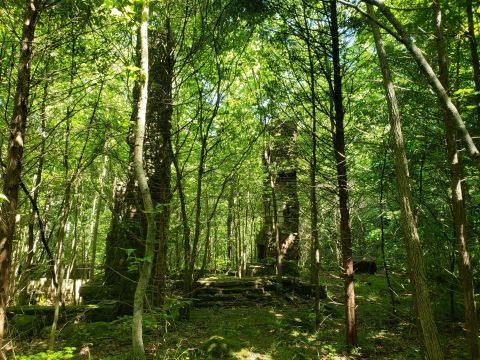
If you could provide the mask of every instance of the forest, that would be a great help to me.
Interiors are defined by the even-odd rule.
[[[245,359],[272,360],[311,359],[480,359],[476,295],[480,292],[480,67],[478,44],[480,37],[480,0],[0,0],[0,341],[0,359],[39,360],[71,359],[134,360],[159,359]]]

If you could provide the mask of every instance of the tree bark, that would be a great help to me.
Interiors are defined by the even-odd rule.
[[[380,211],[380,224],[381,230],[380,237],[381,247],[381,251],[383,263],[387,285],[389,292],[392,309],[393,313],[396,314],[395,295],[391,282],[390,277],[390,272],[387,263],[385,251],[385,207],[384,203],[385,183],[385,171],[387,159],[387,146],[385,146],[383,161],[380,178],[380,199],[379,203]]]
[[[457,149],[456,140],[456,131],[454,122],[449,112],[444,111],[445,134],[446,141],[448,161],[450,173],[451,198],[457,251],[458,251],[458,264],[464,302],[464,310],[467,334],[472,359],[478,359],[479,355],[478,336],[478,330],[476,308],[474,296],[473,275],[467,243],[464,191],[462,183],[463,173],[462,168],[461,157]],[[443,34],[443,30],[442,13],[439,0],[433,0],[433,11],[435,30],[440,81],[447,91],[450,90],[447,54]],[[469,5],[471,11],[471,1],[468,0]]]
[[[60,226],[58,230],[56,242],[57,251],[55,261],[55,272],[57,275],[57,280],[58,286],[54,288],[54,316],[51,327],[48,345],[49,350],[53,350],[55,345],[56,333],[60,312],[60,303],[62,302],[63,290],[64,271],[65,239],[67,231],[68,218],[70,213],[71,205],[72,187],[76,177],[72,177],[71,181],[67,182],[64,198],[64,205],[61,216],[59,220]]]
[[[139,278],[134,295],[132,327],[132,358],[136,360],[145,360],[145,354],[143,340],[143,319],[144,299],[151,273],[155,248],[156,228],[156,223],[152,198],[144,165],[144,149],[147,107],[148,99],[149,56],[148,39],[149,7],[149,0],[144,0],[141,9],[140,40],[140,95],[138,103],[138,112],[135,136],[134,163],[135,174],[142,197],[145,215],[147,222],[147,232],[146,236],[144,257],[141,265]]]
[[[12,247],[15,235],[16,219],[18,208],[19,191],[24,147],[25,134],[27,122],[29,93],[30,95],[32,50],[36,26],[41,9],[39,0],[26,0],[23,21],[21,47],[12,120],[10,126],[10,136],[8,150],[8,158],[6,172],[4,179],[3,194],[7,197],[8,201],[3,202],[0,215],[0,349],[3,348],[3,344],[6,316],[6,309],[9,299],[9,272]],[[5,357],[2,350],[0,356]]]
[[[471,59],[473,71],[473,77],[475,88],[476,95],[475,96],[476,104],[477,120],[480,126],[480,65],[478,53],[478,49],[477,42],[475,34],[475,27],[472,0],[466,0],[466,7],[468,26],[468,39],[470,47]]]
[[[420,326],[419,333],[426,352],[427,358],[432,360],[443,359],[443,353],[438,338],[438,334],[432,311],[426,276],[416,222],[412,207],[412,201],[409,178],[408,162],[405,149],[398,106],[384,46],[377,24],[371,21],[372,31],[374,35],[375,43],[380,64],[389,112],[392,136],[392,140],[396,168],[397,186],[400,202],[400,206],[409,273],[414,292],[414,301]],[[367,4],[369,14],[373,17],[373,7]]]
[[[48,88],[49,81],[45,81],[43,88],[42,102],[41,107],[41,120],[40,127],[41,137],[40,154],[38,160],[36,174],[35,174],[30,195],[32,199],[28,225],[28,236],[27,247],[28,245],[27,256],[25,266],[20,283],[21,292],[18,300],[20,304],[28,304],[29,299],[29,295],[27,292],[28,284],[33,266],[33,259],[35,252],[37,242],[35,234],[35,222],[37,214],[34,208],[37,203],[40,191],[40,187],[42,180],[43,167],[45,158],[46,136],[46,122],[47,112],[46,108],[47,104]],[[48,77],[48,64],[44,75]]]
[[[170,149],[171,123],[173,104],[172,92],[175,60],[174,55],[174,46],[169,16],[166,17],[164,29],[152,31],[150,35],[149,53],[150,61],[148,113],[146,161],[152,165],[149,174],[149,183],[155,208],[158,208],[157,223],[157,237],[158,247],[156,260],[155,279],[156,296],[155,300],[157,304],[162,304],[164,300],[165,286],[166,282],[168,233],[170,220],[170,204],[172,196],[171,189],[171,166],[172,162]]]
[[[334,129],[333,140],[338,181],[338,193],[340,213],[340,232],[342,252],[342,257],[344,284],[346,320],[346,337],[347,345],[349,349],[357,345],[357,338],[355,301],[354,278],[350,221],[350,214],[348,200],[349,195],[348,190],[347,169],[344,132],[344,113],[342,87],[342,79],[340,59],[340,42],[337,13],[337,7],[336,0],[330,0],[330,32],[332,43],[333,78],[333,102],[335,112],[334,121],[335,125]]]
[[[99,228],[101,211],[102,211],[104,181],[106,175],[108,158],[107,155],[104,155],[102,166],[102,171],[99,179],[99,183],[96,196],[94,200],[94,209],[93,213],[94,215],[92,231],[91,251],[90,266],[90,280],[93,281],[95,277],[95,271],[97,250],[98,232]]]
[[[233,185],[231,185],[227,202],[227,264],[228,270],[230,270],[232,263],[232,232],[234,204],[234,192]]]
[[[311,221],[310,225],[311,229],[311,252],[310,256],[311,260],[311,279],[315,289],[315,300],[314,304],[315,316],[315,328],[317,331],[321,320],[321,315],[319,306],[320,302],[319,269],[320,271],[320,252],[318,230],[318,219],[316,183],[317,157],[317,117],[316,113],[317,107],[316,102],[314,58],[312,52],[311,35],[305,9],[306,5],[305,0],[302,3],[304,24],[306,31],[306,42],[308,54],[309,68],[309,78],[311,110],[311,119],[312,123],[311,132],[311,139],[312,145],[310,165],[310,210]]]

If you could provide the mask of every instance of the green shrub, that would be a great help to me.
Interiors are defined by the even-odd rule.
[[[72,359],[74,355],[73,354],[77,348],[73,347],[67,347],[63,349],[64,350],[54,352],[49,350],[46,352],[41,352],[36,354],[30,355],[21,355],[18,360],[57,360]]]

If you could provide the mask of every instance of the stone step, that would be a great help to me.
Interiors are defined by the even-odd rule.
[[[270,296],[258,297],[253,298],[245,297],[233,300],[213,301],[203,301],[193,302],[193,306],[197,308],[218,307],[232,307],[247,306],[249,307],[268,304],[272,302],[273,298]]]
[[[232,293],[224,294],[220,293],[212,294],[198,294],[194,296],[194,303],[197,304],[205,303],[209,303],[216,302],[214,303],[225,302],[235,302],[242,303],[246,301],[250,301],[263,302],[267,299],[271,299],[272,295],[267,292],[250,291],[246,291],[241,293]]]
[[[244,307],[248,307],[255,306],[257,303],[253,301],[249,300],[245,300],[241,301],[223,301],[213,302],[194,303],[194,307],[199,308],[203,308],[222,307],[220,308],[229,307],[237,307],[241,306]]]
[[[236,294],[225,295],[219,294],[215,294],[211,295],[205,295],[195,296],[194,298],[194,302],[202,302],[221,301],[228,301],[235,300],[240,298],[241,297]]]
[[[224,295],[231,294],[235,294],[240,295],[248,293],[262,294],[265,292],[264,288],[240,288],[236,287],[226,288],[205,288],[201,287],[194,290],[194,297],[205,295],[209,295],[224,294]]]
[[[204,279],[200,279],[197,283],[200,287],[228,288],[232,287],[243,288],[241,287],[249,288],[253,287],[254,288],[260,288],[271,282],[269,279],[258,278],[254,278],[240,279],[234,278],[231,280],[223,280],[225,279],[220,280],[213,278],[208,278]]]

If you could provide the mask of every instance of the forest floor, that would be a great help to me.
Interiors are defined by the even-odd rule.
[[[345,355],[342,295],[342,282],[338,277],[324,275],[322,281],[327,287],[328,299],[323,302],[323,321],[317,333],[313,329],[312,301],[293,296],[283,297],[268,304],[252,306],[193,308],[190,321],[177,320],[163,313],[147,313],[145,319],[145,345],[150,359],[219,359],[223,358],[253,360],[336,359],[420,359],[414,326],[411,322],[409,295],[404,288],[398,292],[396,312],[392,311],[383,275],[356,275],[357,310],[359,345],[350,356]],[[25,360],[74,358],[79,359],[127,360],[130,346],[130,335],[131,317],[124,317],[110,323],[74,324],[66,327],[60,334],[58,345],[63,350],[51,355],[39,354],[46,346],[45,334],[40,333],[35,339],[17,344],[15,359]],[[463,338],[462,323],[450,320],[448,309],[448,296],[434,293],[433,298],[446,359],[468,359],[465,339]],[[402,289],[401,277],[393,277],[395,289]]]

